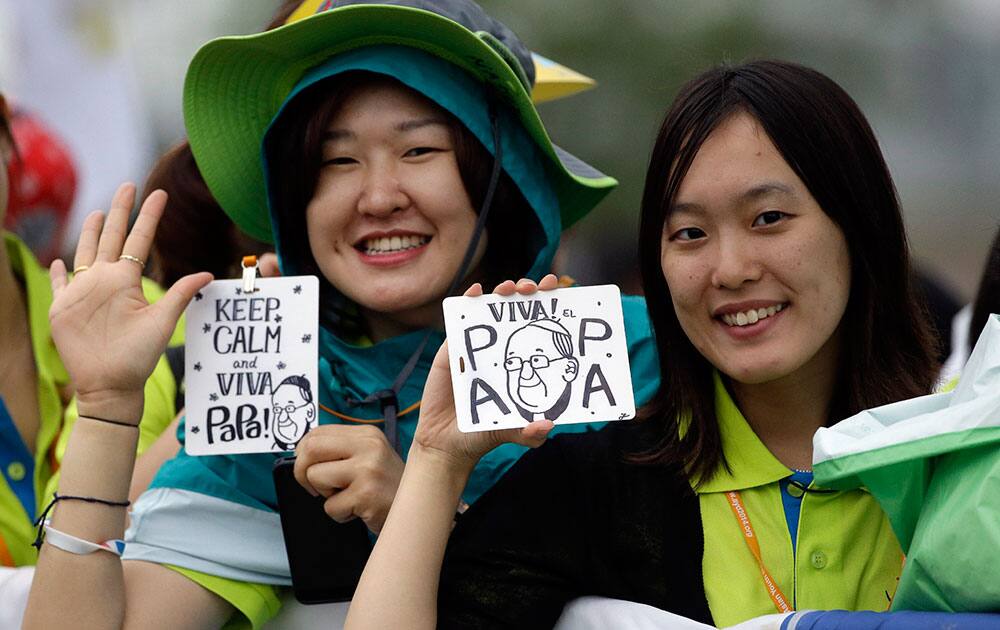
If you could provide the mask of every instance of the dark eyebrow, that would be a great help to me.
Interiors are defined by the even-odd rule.
[[[346,130],[328,130],[323,133],[322,140],[323,143],[345,139],[352,139],[357,136],[352,131]]]
[[[399,132],[407,132],[431,125],[439,125],[447,127],[448,125],[446,121],[437,117],[428,117],[426,118],[409,120],[400,123],[395,126],[395,130]]]
[[[448,123],[443,119],[435,117],[426,117],[428,118],[414,119],[401,122],[394,127],[396,132],[404,133],[418,129],[430,125],[439,125],[447,127]],[[356,134],[350,130],[342,129],[335,129],[333,130],[327,130],[322,137],[322,142],[330,142],[339,140],[352,139],[356,139]]]
[[[737,203],[744,203],[756,200],[774,193],[782,194],[795,197],[795,192],[791,187],[781,182],[773,180],[769,180],[757,184],[744,191],[735,197],[734,201]],[[705,210],[700,204],[694,203],[675,203],[668,209],[667,216],[677,212],[684,212],[694,214],[703,214]]]
[[[773,193],[777,193],[794,196],[794,192],[791,187],[783,183],[776,181],[765,181],[750,188],[738,196],[738,200],[742,202],[751,201]]]
[[[679,212],[683,212],[691,214],[704,214],[704,208],[700,205],[696,203],[674,203],[668,209],[666,215],[668,217],[673,214]]]

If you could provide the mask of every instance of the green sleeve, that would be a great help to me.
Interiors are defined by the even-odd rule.
[[[281,606],[278,587],[262,584],[235,581],[171,565],[163,565],[178,572],[226,601],[236,608],[237,613],[233,615],[224,627],[225,630],[243,630],[256,629],[277,615]]]

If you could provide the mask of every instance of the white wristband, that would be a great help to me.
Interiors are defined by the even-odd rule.
[[[125,547],[125,542],[120,539],[113,539],[98,543],[87,541],[55,529],[46,524],[44,528],[46,534],[44,542],[64,551],[78,555],[86,555],[98,551],[107,551],[121,557]]]

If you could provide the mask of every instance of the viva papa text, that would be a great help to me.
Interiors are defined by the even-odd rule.
[[[253,298],[217,299],[214,304],[213,349],[218,355],[246,356],[248,358],[233,358],[230,364],[233,370],[215,374],[219,397],[249,395],[270,397],[273,388],[270,370],[257,370],[260,355],[277,354],[281,352],[282,331],[281,318],[278,314],[282,302],[277,297],[255,297]],[[269,397],[258,405],[243,403],[232,409],[228,405],[220,404],[208,408],[204,424],[208,444],[269,436],[270,402]]]

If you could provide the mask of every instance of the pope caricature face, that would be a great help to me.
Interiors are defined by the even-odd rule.
[[[578,374],[579,362],[573,355],[573,345],[571,335],[558,321],[547,320],[537,320],[514,332],[507,340],[504,366],[507,372],[507,392],[520,413],[528,422],[539,418],[535,414],[550,420],[556,420],[566,408],[569,402],[572,383]]]
[[[309,381],[301,376],[291,376],[282,381],[272,392],[272,406],[273,418],[272,423],[275,439],[279,446],[291,451],[311,427],[316,415],[311,388]]]

